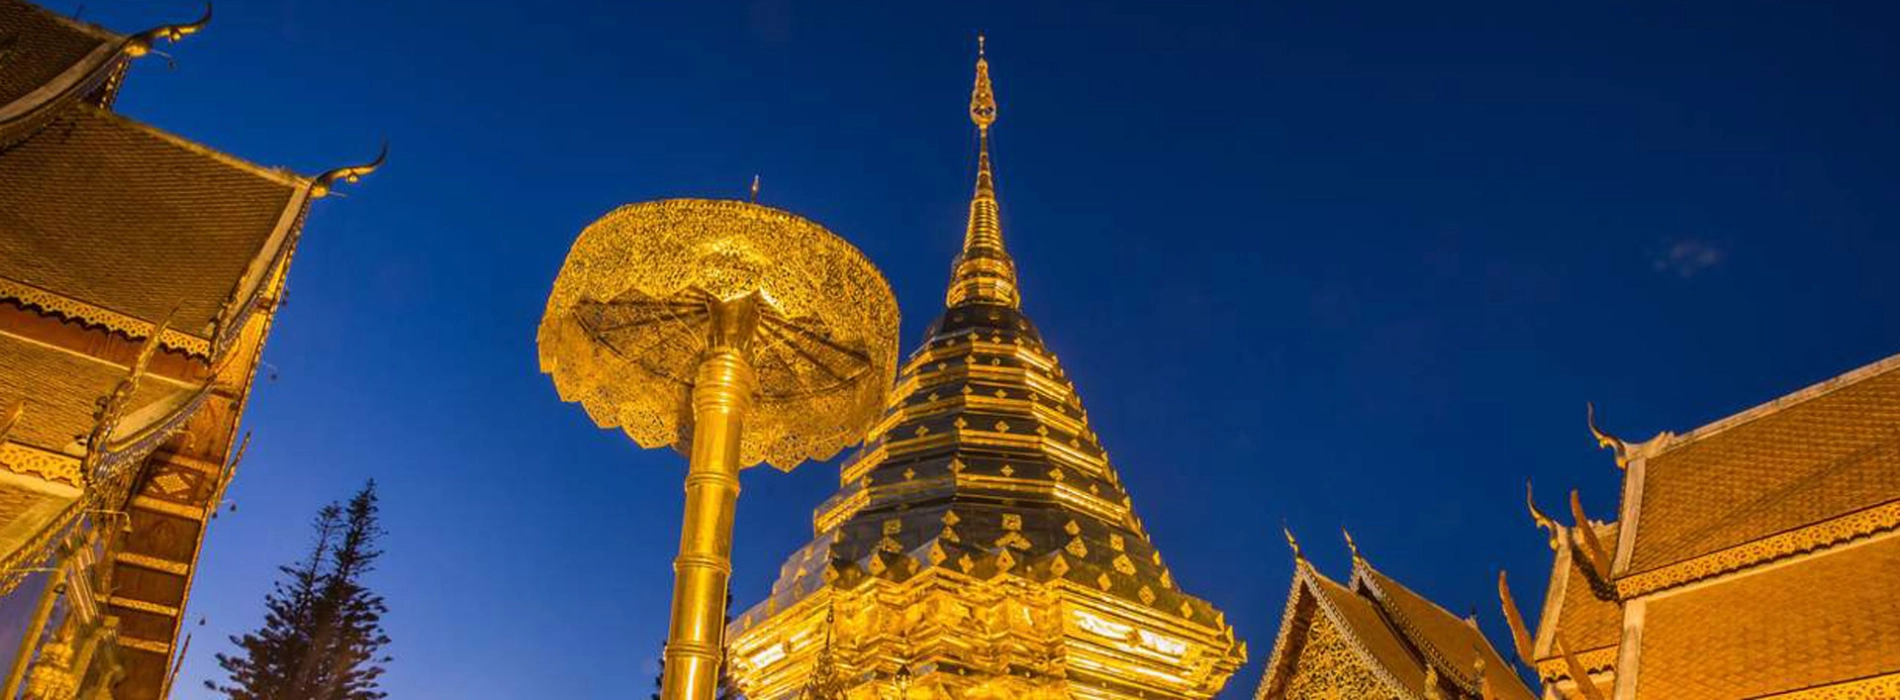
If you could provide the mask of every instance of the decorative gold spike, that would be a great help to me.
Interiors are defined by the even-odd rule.
[[[1348,547],[1352,557],[1356,561],[1361,559],[1361,555],[1351,534],[1346,528],[1342,526],[1341,532]]]
[[[359,165],[337,168],[323,173],[312,181],[310,192],[311,198],[321,198],[330,194],[335,183],[340,180],[352,184],[358,183],[361,177],[371,174],[385,164],[389,150],[388,144],[385,140],[378,154],[372,161]]]
[[[761,181],[759,175],[755,173],[750,185],[750,201],[755,205],[758,201]]]
[[[984,38],[979,35],[979,54],[976,64],[976,79],[971,96],[970,113],[973,123],[981,130],[986,131],[995,122],[997,115],[997,107],[990,78],[984,47]]]
[[[1506,572],[1500,569],[1497,584],[1503,614],[1510,629],[1514,649],[1520,660],[1528,666],[1534,666],[1532,642],[1525,623],[1509,589]]]
[[[1580,693],[1588,700],[1605,700],[1602,695],[1591,680],[1587,669],[1573,653],[1563,644],[1562,639],[1553,639],[1557,651],[1562,655],[1569,673]]]
[[[1560,545],[1560,535],[1563,527],[1543,512],[1536,506],[1534,498],[1534,488],[1531,480],[1527,479],[1526,486],[1526,504],[1529,512],[1535,524],[1548,532],[1548,544],[1553,551],[1557,550]]]
[[[976,78],[971,97],[970,116],[978,131],[978,169],[962,251],[953,268],[951,285],[946,294],[946,306],[955,307],[967,303],[982,303],[1016,307],[1019,302],[1013,262],[1004,248],[989,145],[989,132],[997,117],[997,108],[987,62],[980,50],[976,66]]]
[[[1570,493],[1570,504],[1576,529],[1581,535],[1587,557],[1598,578],[1608,580],[1610,569],[1609,560],[1582,507],[1578,490],[1573,489]]]
[[[1283,521],[1283,533],[1288,544],[1296,560],[1304,560],[1299,544],[1296,538],[1287,525]]]
[[[197,20],[183,24],[163,25],[145,31],[127,38],[124,48],[125,54],[133,58],[139,58],[150,54],[159,38],[175,43],[184,37],[198,32],[207,26],[212,17],[212,3],[207,0],[203,13]]]

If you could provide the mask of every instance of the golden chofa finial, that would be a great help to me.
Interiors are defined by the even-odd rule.
[[[1560,535],[1563,527],[1543,512],[1536,506],[1534,496],[1534,488],[1531,480],[1527,479],[1526,486],[1526,504],[1529,512],[1535,524],[1548,532],[1548,541],[1550,548],[1554,551],[1560,547]]]
[[[373,173],[385,163],[389,150],[386,140],[376,158],[366,164],[342,167],[323,173],[313,180],[310,193],[311,198],[320,198],[330,194],[334,184],[339,180],[352,184],[357,183],[361,177]]]
[[[1645,459],[1658,453],[1670,443],[1675,434],[1665,431],[1659,433],[1647,441],[1639,443],[1630,443],[1605,432],[1598,427],[1594,419],[1594,403],[1586,402],[1587,420],[1591,432],[1600,447],[1614,450],[1617,467],[1626,470],[1629,464],[1638,459]]]
[[[976,77],[971,98],[970,113],[973,122],[982,130],[986,131],[995,122],[997,115],[997,107],[989,75],[987,60],[984,54],[984,37],[979,35],[979,53],[976,65]]]
[[[149,54],[158,40],[163,39],[174,43],[189,35],[194,34],[203,29],[212,18],[212,4],[207,0],[203,13],[197,20],[183,24],[162,25],[127,38],[124,50],[127,56],[138,58]]]
[[[1282,527],[1283,533],[1288,544],[1296,560],[1303,560],[1303,555],[1299,543],[1287,524],[1283,520]]]
[[[1594,402],[1586,402],[1587,416],[1587,423],[1591,433],[1596,440],[1600,449],[1610,449],[1614,451],[1616,463],[1619,469],[1626,469],[1630,459],[1629,445],[1622,440],[1601,430],[1597,425],[1594,419]]]
[[[1359,550],[1349,530],[1342,526],[1340,530],[1353,559],[1358,560],[1362,558]]]

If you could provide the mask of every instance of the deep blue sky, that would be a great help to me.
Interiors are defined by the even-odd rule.
[[[620,203],[671,196],[740,196],[753,173],[764,175],[764,202],[815,218],[857,244],[885,270],[902,304],[907,348],[935,314],[961,230],[973,163],[966,107],[975,32],[988,31],[1001,110],[996,152],[1006,233],[1022,272],[1025,304],[1076,381],[1140,511],[1184,587],[1224,608],[1254,653],[1224,697],[1249,696],[1269,650],[1291,570],[1278,525],[1285,517],[1325,571],[1344,575],[1343,524],[1385,570],[1456,611],[1475,605],[1499,641],[1493,578],[1499,566],[1517,572],[1519,600],[1538,601],[1549,553],[1521,509],[1523,479],[1533,475],[1549,509],[1574,485],[1597,517],[1613,513],[1619,474],[1583,428],[1586,398],[1625,436],[1689,429],[1900,350],[1896,184],[1900,5],[1888,2],[1275,0],[1227,4],[916,3],[232,0],[207,31],[134,68],[121,110],[251,160],[312,173],[393,147],[389,168],[315,208],[266,357],[277,379],[259,384],[247,421],[257,438],[232,494],[240,510],[216,520],[189,613],[198,626],[178,695],[197,698],[226,635],[255,625],[275,567],[303,548],[311,511],[375,476],[385,488],[388,556],[374,583],[388,596],[395,660],[385,686],[398,698],[632,697],[647,692],[664,628],[683,462],[594,427],[535,370],[534,326],[569,243],[586,223]],[[781,559],[809,535],[809,512],[836,484],[831,464],[746,473],[734,585],[742,606],[760,597]],[[85,16],[125,31],[196,14],[189,0],[88,0]]]

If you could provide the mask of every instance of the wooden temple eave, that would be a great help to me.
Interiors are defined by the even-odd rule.
[[[1850,513],[1828,520],[1649,571],[1625,575],[1614,582],[1620,598],[1628,599],[1651,595],[1674,588],[1853,541],[1900,530],[1900,499],[1892,502]]]
[[[122,635],[126,648],[147,653],[127,661],[129,683],[121,683],[125,697],[159,697],[171,662],[170,651],[180,632],[209,523],[234,472],[237,447],[237,424],[255,377],[256,366],[273,319],[272,304],[258,304],[259,312],[247,317],[231,343],[231,358],[220,364],[210,385],[221,387],[214,407],[201,413],[189,430],[195,440],[175,440],[156,452],[145,464],[143,477],[126,506],[140,528],[117,553],[116,562],[129,566],[122,577],[138,584],[121,591],[121,597],[132,604],[119,607],[144,614],[138,635]],[[280,293],[287,259],[281,260],[263,293],[272,299]]]

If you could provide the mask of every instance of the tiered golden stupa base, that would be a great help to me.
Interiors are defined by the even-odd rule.
[[[807,686],[830,686],[836,693],[822,696],[867,700],[950,698],[1073,698],[1211,698],[1240,663],[1230,629],[1215,619],[1202,624],[1145,609],[1074,581],[999,572],[996,560],[977,564],[969,575],[904,556],[887,555],[893,569],[876,575],[848,574],[855,582],[838,577],[783,611],[770,602],[753,612],[768,618],[742,631],[729,645],[730,659],[746,697],[758,700],[797,698]],[[904,579],[901,569],[922,570]],[[1043,567],[1022,567],[1040,574]]]

